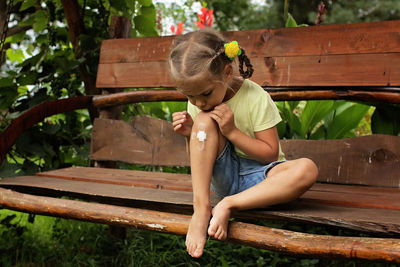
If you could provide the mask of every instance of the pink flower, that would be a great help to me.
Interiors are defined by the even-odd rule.
[[[207,26],[211,27],[213,22],[213,10],[208,10],[207,8],[203,7],[201,9],[201,12],[197,13],[199,19],[200,20],[195,22],[197,26],[201,29],[205,26]]]

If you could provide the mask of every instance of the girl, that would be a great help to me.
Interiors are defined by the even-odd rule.
[[[193,213],[186,238],[186,246],[189,254],[194,258],[202,255],[207,235],[220,240],[226,239],[229,219],[232,211],[257,208],[286,202],[296,199],[312,186],[318,176],[318,169],[310,159],[300,159],[284,162],[284,156],[280,149],[276,125],[281,120],[278,110],[268,94],[258,85],[247,79],[253,74],[253,68],[243,49],[235,42],[227,43],[219,33],[208,28],[186,34],[177,39],[174,47],[170,54],[169,62],[172,76],[179,90],[189,98],[188,111],[173,113],[173,124],[174,130],[185,137],[189,143],[193,194]],[[214,193],[223,198],[212,210],[210,204],[210,186]],[[232,62],[239,57],[239,70],[241,77],[234,75]],[[242,69],[245,63],[247,70]]]

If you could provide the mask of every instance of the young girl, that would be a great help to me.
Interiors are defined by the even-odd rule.
[[[172,76],[179,90],[189,98],[188,111],[173,113],[173,124],[174,130],[185,137],[189,143],[193,194],[193,213],[186,238],[186,246],[189,254],[194,258],[202,255],[207,235],[220,240],[226,239],[229,221],[232,211],[257,208],[286,202],[296,199],[312,186],[318,176],[318,169],[310,159],[285,160],[280,148],[276,125],[281,120],[278,110],[268,94],[257,84],[247,79],[253,74],[253,68],[243,49],[235,42],[227,43],[218,32],[208,28],[186,34],[177,39],[174,47],[170,54],[169,62]],[[212,210],[210,204],[210,185],[213,192],[223,198]],[[242,77],[234,76],[233,62],[237,56],[239,60],[239,71]],[[242,67],[246,64],[246,72]]]

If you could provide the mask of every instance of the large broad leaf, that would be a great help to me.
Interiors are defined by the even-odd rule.
[[[300,102],[294,101],[285,101],[281,102],[277,102],[276,104],[278,108],[280,111],[283,122],[278,124],[278,131],[280,135],[281,138],[285,137],[286,138],[291,138],[299,136],[301,136],[301,123],[299,118],[294,112]]]
[[[147,16],[143,15],[139,15],[134,18],[135,28],[142,34],[146,36],[157,36],[158,34],[155,23],[153,19]]]
[[[327,139],[334,139],[343,138],[350,131],[357,127],[357,126],[368,111],[370,106],[359,104],[352,104],[351,106],[339,112],[335,116],[327,129]]]
[[[386,106],[388,107],[381,106],[377,106],[372,116],[371,121],[371,126],[372,132],[376,134],[380,134],[399,135],[400,133],[400,107]]]
[[[323,118],[327,116],[330,111],[331,113],[331,109],[334,103],[334,101],[308,101],[301,115],[301,134],[303,138],[308,138],[315,127]]]

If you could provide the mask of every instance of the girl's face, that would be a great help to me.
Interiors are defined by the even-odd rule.
[[[204,111],[210,111],[216,106],[222,103],[228,96],[230,91],[228,89],[228,81],[216,78],[217,77],[212,78],[208,73],[203,73],[198,76],[178,85],[178,90],[187,96],[190,102],[201,110]]]

